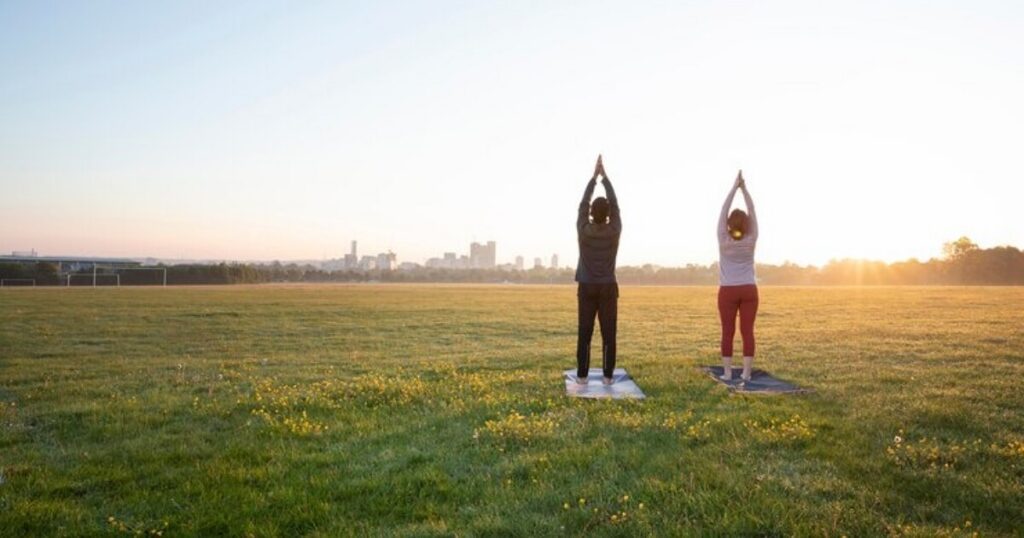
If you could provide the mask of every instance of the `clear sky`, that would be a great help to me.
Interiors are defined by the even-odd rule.
[[[445,251],[468,253],[469,241],[498,241],[498,262],[559,254],[564,263],[575,263],[574,212],[599,151],[619,194],[624,225],[619,264],[705,264],[718,258],[713,225],[738,167],[743,169],[760,215],[759,261],[817,263],[844,256],[888,260],[937,257],[943,243],[966,234],[984,247],[1023,243],[1021,154],[1024,148],[1024,6],[1021,2],[885,1],[850,2],[256,2],[0,2],[0,252],[35,248],[41,253],[234,259],[315,259],[341,256],[357,238],[364,254],[393,249],[402,261],[420,261]]]

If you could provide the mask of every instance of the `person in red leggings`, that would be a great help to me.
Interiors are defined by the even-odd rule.
[[[722,380],[732,380],[733,341],[735,334],[737,312],[740,320],[740,330],[743,343],[743,370],[741,376],[744,381],[750,380],[755,351],[754,325],[759,301],[754,262],[754,256],[758,232],[758,227],[755,208],[740,170],[723,206],[717,228],[720,256],[720,285],[718,297],[718,307],[722,325],[721,352],[724,371]],[[729,213],[735,195],[738,190],[742,192],[747,211],[736,209]]]

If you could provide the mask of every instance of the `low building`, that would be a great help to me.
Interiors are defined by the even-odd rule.
[[[124,258],[66,256],[37,256],[33,250],[31,256],[5,255],[0,255],[0,263],[9,263],[27,265],[34,265],[38,263],[49,263],[56,266],[58,274],[64,274],[93,269],[111,269],[137,267],[141,268],[142,264],[139,260]]]
[[[376,269],[377,265],[377,256],[368,256],[368,255],[361,258],[358,264],[358,270],[368,271]]]
[[[390,252],[377,254],[376,268],[380,270],[389,271],[395,270],[397,267],[397,257],[395,253],[388,251]]]

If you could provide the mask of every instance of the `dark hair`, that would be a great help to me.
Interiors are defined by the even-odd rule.
[[[590,213],[595,223],[606,223],[608,219],[609,208],[609,204],[606,198],[602,197],[598,197],[593,200],[590,210]]]
[[[743,210],[738,209],[734,209],[729,216],[727,222],[728,231],[734,239],[740,239],[745,235],[747,230],[748,216]]]

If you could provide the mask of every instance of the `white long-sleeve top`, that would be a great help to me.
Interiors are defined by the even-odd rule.
[[[754,205],[749,194],[745,188],[742,189],[748,215],[748,223],[746,232],[743,238],[736,240],[729,235],[727,223],[728,214],[738,187],[734,187],[728,195],[722,208],[718,224],[718,236],[720,256],[719,265],[721,286],[732,286],[756,284],[756,279],[754,258],[756,243],[758,236],[758,224]]]

